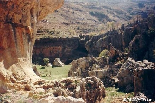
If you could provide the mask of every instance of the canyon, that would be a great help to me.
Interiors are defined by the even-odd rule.
[[[88,103],[103,102],[103,100],[106,96],[105,87],[117,87],[124,92],[134,92],[134,96],[139,96],[139,92],[143,94],[154,101],[155,99],[154,94],[155,78],[153,78],[155,66],[155,18],[155,11],[149,11],[147,18],[141,18],[137,17],[133,23],[129,23],[125,26],[123,25],[118,29],[113,28],[105,33],[101,33],[100,35],[83,35],[83,34],[73,37],[65,37],[67,38],[59,37],[53,38],[51,37],[37,38],[37,29],[36,24],[41,20],[49,13],[54,12],[63,5],[64,1],[62,0],[14,0],[2,0],[0,3],[0,13],[1,11],[0,20],[0,93],[5,95],[5,93],[15,94],[18,92],[25,96],[25,102],[28,97],[38,98],[32,102],[40,102],[38,103],[53,101],[53,103],[61,103],[65,101],[75,103]],[[55,58],[59,58],[66,64],[73,64],[68,73],[69,77],[58,81],[45,80],[35,74],[32,68],[32,62],[35,64],[42,64],[44,58],[49,58],[51,63]],[[105,49],[108,53],[98,57]]]
[[[123,27],[118,30],[112,30],[107,32],[103,34],[91,36],[92,35],[79,35],[79,37],[63,38],[59,37],[51,38],[41,38],[37,40],[36,41],[34,45],[33,57],[33,61],[36,62],[40,62],[45,58],[49,58],[51,63],[53,62],[54,58],[59,58],[66,64],[70,63],[72,61],[81,57],[85,57],[90,56],[98,57],[101,52],[105,49],[109,50],[114,47],[115,49],[112,54],[113,56],[116,55],[114,51],[115,51],[119,52],[116,54],[120,54],[124,52],[125,52],[131,57],[138,61],[139,60],[147,59],[148,60],[152,62],[154,62],[155,61],[154,50],[154,31],[149,28],[154,28],[153,21],[149,20],[153,20],[154,16],[149,16],[151,17],[145,18],[146,19],[139,21],[134,22],[136,23],[131,23],[126,26],[121,25]]]
[[[71,78],[59,81],[50,81],[42,79],[33,72],[32,65],[32,53],[33,47],[36,37],[36,23],[40,20],[44,18],[47,14],[59,8],[63,5],[64,1],[62,0],[24,0],[15,0],[7,1],[9,0],[0,1],[0,10],[2,15],[0,17],[0,74],[0,102],[18,102],[22,97],[22,101],[29,103],[30,101],[32,102],[47,103],[52,100],[53,103],[61,103],[65,101],[68,102],[79,103],[92,102],[101,101],[105,96],[105,91],[103,83],[99,79],[95,77],[91,77],[83,79],[77,78]],[[10,95],[10,99],[3,98],[5,93]],[[87,84],[90,84],[91,88],[87,87]],[[35,97],[36,97],[36,95],[38,99],[30,99]],[[78,86],[77,84],[75,81],[78,81]],[[93,91],[94,95],[91,94]],[[97,88],[95,90],[92,88]],[[13,97],[16,95],[16,98]],[[60,48],[55,48],[58,49]]]
[[[155,61],[155,56],[154,49],[155,51],[154,40],[155,42],[154,29],[155,17],[154,12],[148,13],[148,18],[138,19],[133,23],[129,23],[126,27],[122,25],[121,29],[108,31],[107,33],[93,36],[88,36],[82,44],[79,43],[80,37],[68,38],[44,38],[37,41],[34,49],[35,53],[33,54],[41,53],[47,58],[55,59],[51,57],[59,57],[63,60],[68,59],[72,65],[69,72],[68,71],[68,76],[73,77],[85,78],[86,77],[92,77],[94,76],[99,78],[102,80],[105,87],[109,87],[113,86],[118,87],[120,91],[127,92],[134,92],[134,96],[139,96],[139,92],[140,93],[153,100],[155,99],[153,95],[154,95],[154,80],[153,76],[155,67],[154,63]],[[86,50],[85,55],[87,57],[83,57],[83,55],[79,55],[75,50],[79,50],[78,45],[82,45],[83,50]],[[102,57],[98,57],[103,50],[108,50],[109,53],[108,56],[104,55]],[[77,59],[71,55],[78,55]],[[62,55],[67,55],[66,57],[60,56]],[[87,37],[87,34],[82,37]],[[66,53],[67,49],[70,48]],[[68,58],[73,58],[69,60]],[[51,54],[47,54],[51,52]]]

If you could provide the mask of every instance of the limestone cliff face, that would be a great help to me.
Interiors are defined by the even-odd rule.
[[[43,58],[49,58],[51,63],[53,63],[54,59],[56,58],[60,58],[61,61],[66,64],[70,63],[73,60],[81,57],[85,57],[89,54],[88,53],[85,48],[85,43],[89,40],[89,36],[87,36],[83,38],[76,37],[70,38],[43,38],[35,41],[35,42],[33,50],[33,61],[34,65],[36,63],[43,64]]]
[[[35,34],[36,30],[35,26],[38,20],[40,20],[45,17],[48,13],[53,11],[58,8],[63,4],[63,0],[5,0],[1,1],[0,2],[0,13],[1,11],[0,20],[0,61],[4,60],[4,67],[7,68],[8,68],[13,64],[18,62],[18,58],[25,58],[29,60],[31,60],[31,53],[33,45],[35,38]]]
[[[87,51],[92,55],[95,56],[99,56],[100,52],[105,49],[110,49],[110,45],[108,44],[112,44],[116,49],[122,50],[123,48],[123,35],[120,33],[119,35],[118,31],[114,30],[112,31],[110,31],[104,34],[99,35],[95,36],[94,36],[87,42],[85,46],[86,46]]]
[[[27,71],[33,71],[29,68],[31,68],[31,62],[33,45],[35,40],[36,28],[36,23],[43,18],[49,13],[52,12],[57,9],[62,5],[64,1],[62,0],[1,0],[0,3],[0,53],[0,69],[4,69],[5,70],[0,70],[4,72],[0,72],[0,81],[6,81],[5,79],[10,82],[10,78],[14,78],[16,80],[26,78],[24,77],[28,74],[36,75],[32,73],[28,73]],[[26,69],[21,69],[21,68],[25,68]]]

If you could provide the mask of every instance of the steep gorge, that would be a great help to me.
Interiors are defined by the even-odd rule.
[[[82,79],[78,78],[74,78],[65,79],[61,81],[51,81],[42,79],[33,72],[32,65],[32,52],[35,39],[36,31],[36,23],[43,18],[49,13],[52,12],[62,6],[64,0],[0,0],[0,13],[1,11],[0,20],[0,102],[11,102],[15,103],[22,102],[17,100],[21,98],[23,102],[32,103],[36,102],[39,103],[50,103],[48,102],[59,103],[69,102],[76,103],[84,103],[88,101],[101,101],[105,96],[105,91],[103,83],[99,79],[95,77]],[[88,83],[90,84],[91,81],[93,88],[86,88]],[[10,97],[6,99],[4,96],[9,94]],[[15,91],[18,94],[15,97]],[[91,95],[93,91],[94,95]],[[99,89],[92,89],[97,88]]]
[[[37,77],[39,79],[34,73],[31,67],[32,59],[32,51],[35,39],[36,31],[36,22],[42,19],[49,13],[61,7],[64,1],[62,0],[1,0],[0,3],[0,13],[1,11],[0,20],[0,93],[7,92],[5,91],[9,88],[15,88],[14,85],[10,85],[13,83],[17,83],[18,85],[17,81],[27,81],[25,82],[31,81],[35,81]],[[17,85],[16,88],[20,88]]]

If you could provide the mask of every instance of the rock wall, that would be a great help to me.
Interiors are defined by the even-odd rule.
[[[0,80],[3,85],[7,84],[3,82],[16,82],[19,80],[25,79],[29,80],[31,79],[35,80],[37,76],[36,77],[31,67],[32,55],[32,51],[35,39],[36,29],[36,23],[43,18],[49,13],[52,12],[57,9],[62,5],[64,1],[62,0],[1,0],[0,3],[0,13],[1,11],[0,20],[0,68],[1,72],[0,73]],[[5,89],[3,87],[5,86],[1,86],[2,88],[1,90]]]
[[[105,49],[109,49],[108,50],[110,49],[110,45],[108,44],[112,44],[116,49],[122,50],[124,46],[123,47],[123,42],[122,38],[123,40],[123,35],[118,33],[118,31],[114,30],[115,31],[110,31],[104,34],[99,35],[97,36],[93,36],[86,44],[87,51],[92,55],[98,57],[101,51]]]
[[[35,41],[33,52],[33,63],[35,63],[36,65],[37,61],[40,65],[44,57],[45,58],[49,58],[51,63],[52,63],[55,58],[60,58],[63,63],[67,64],[71,62],[71,61],[80,57],[86,57],[88,54],[87,50],[85,48],[85,44],[87,40],[88,42],[89,36],[87,36],[83,38],[78,37],[66,38],[43,38]]]

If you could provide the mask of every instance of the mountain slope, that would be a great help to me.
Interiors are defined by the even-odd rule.
[[[73,2],[74,0],[71,3],[70,0],[65,2],[64,6],[60,9],[56,11],[52,14],[49,14],[45,19],[38,23],[38,37],[41,38],[46,36],[53,37],[70,37],[77,36],[82,34],[86,35],[87,34],[91,35],[100,34],[108,31],[112,29],[116,29],[120,28],[121,24],[127,24],[128,22],[132,22],[134,17],[137,17],[137,15],[144,15],[145,17],[146,11],[147,11],[151,8],[153,8],[154,3],[152,3],[148,2],[144,3],[142,8],[138,6],[139,2],[133,2],[129,1],[121,2],[112,1],[106,2],[102,2],[102,0],[98,2],[84,2],[86,1],[80,2]],[[98,3],[101,2],[103,3]]]

